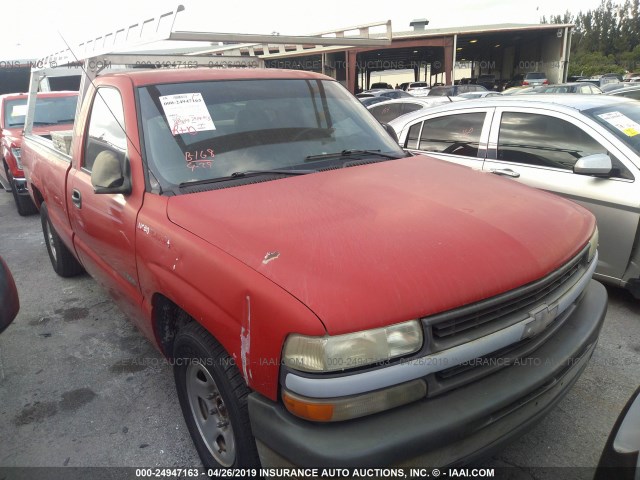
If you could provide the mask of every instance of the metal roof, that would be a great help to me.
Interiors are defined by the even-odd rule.
[[[566,28],[573,28],[574,24],[530,24],[505,23],[499,24],[468,26],[461,26],[441,28],[428,28],[404,31],[393,31],[391,45],[399,40],[403,40],[460,35],[487,34],[506,34],[516,32],[538,32],[548,30],[554,30]],[[251,54],[255,53],[253,47],[258,51],[257,55],[262,58],[274,58],[319,53],[325,53],[346,50],[358,45],[344,46],[333,46],[316,47],[314,51],[306,51],[293,44],[289,46],[270,44],[262,42],[264,44],[247,44],[215,46],[204,50],[209,53],[222,53],[237,50],[239,55],[240,50],[249,52]],[[369,39],[377,39],[390,38],[389,31],[385,33],[369,32]],[[380,47],[382,51],[390,45]],[[378,22],[370,25],[382,24],[385,22]],[[277,53],[270,53],[273,49]]]
[[[442,28],[426,28],[423,30],[393,31],[393,39],[422,37],[443,36],[489,33],[517,31],[546,30],[552,29],[554,30],[569,27],[574,27],[574,24],[528,24],[505,23],[501,24],[480,25],[472,26],[461,26]]]

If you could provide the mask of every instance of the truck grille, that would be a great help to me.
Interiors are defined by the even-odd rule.
[[[508,327],[531,317],[531,312],[543,305],[552,305],[568,292],[579,281],[589,268],[587,247],[578,255],[559,269],[540,280],[502,295],[458,309],[422,319],[426,335],[431,341],[426,350],[426,354],[434,354],[470,342]],[[526,338],[469,362],[447,368],[427,376],[429,396],[435,396],[477,380],[500,369],[524,361],[533,361],[530,355],[553,335],[556,330],[560,328],[576,304],[563,312],[544,330],[530,338]]]
[[[556,291],[569,280],[580,270],[580,263],[576,263],[559,277],[547,284],[546,283],[528,293],[524,296],[512,300],[508,300],[496,306],[490,306],[479,311],[448,320],[432,325],[432,331],[435,338],[446,338],[462,334],[467,331],[478,327],[489,322],[496,322],[505,317],[516,312],[525,310],[529,307],[545,300],[548,295]]]
[[[434,339],[429,347],[428,353],[435,353],[471,341],[512,325],[529,317],[531,310],[540,305],[545,304],[549,305],[565,294],[588,269],[588,247],[562,267],[542,279],[525,286],[496,297],[454,310],[421,319],[428,338]]]

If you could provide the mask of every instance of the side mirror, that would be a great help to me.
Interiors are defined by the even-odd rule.
[[[131,190],[130,180],[123,170],[123,166],[116,153],[106,150],[99,153],[94,162],[91,176],[91,180],[95,194],[129,194]]]
[[[577,174],[605,177],[611,176],[612,164],[610,157],[606,154],[593,154],[579,159],[575,164],[573,171]]]
[[[400,143],[396,132],[394,128],[387,124],[382,124],[382,126],[395,142],[396,144]]]
[[[8,267],[2,258],[0,258],[0,333],[5,330],[17,315],[20,307],[18,294],[13,277]]]

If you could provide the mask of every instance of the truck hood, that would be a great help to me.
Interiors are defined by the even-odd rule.
[[[373,328],[441,312],[490,297],[539,279],[568,261],[586,244],[594,227],[594,217],[580,206],[550,194],[529,188],[509,180],[424,156],[417,156],[391,161],[173,197],[168,200],[167,214],[171,221],[233,256],[277,284],[305,304],[317,315],[331,335]]]

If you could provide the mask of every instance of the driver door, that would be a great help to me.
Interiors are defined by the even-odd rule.
[[[144,186],[134,180],[131,194],[96,194],[91,179],[94,161],[102,152],[110,152],[119,159],[124,171],[130,171],[129,165],[139,163],[135,148],[131,147],[130,137],[133,133],[132,120],[125,115],[126,103],[123,94],[131,94],[130,89],[119,90],[110,86],[97,88],[88,117],[82,150],[80,161],[72,166],[69,175],[68,189],[70,217],[74,234],[74,245],[84,267],[110,294],[129,316],[136,319],[137,307],[141,304],[142,296],[138,281],[136,258],[136,218],[142,205]]]

